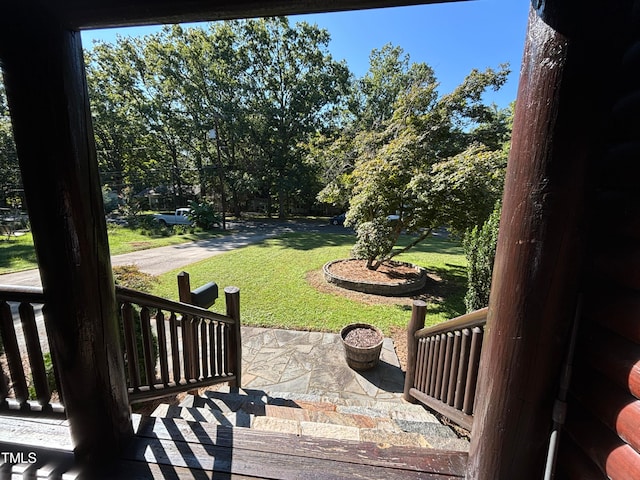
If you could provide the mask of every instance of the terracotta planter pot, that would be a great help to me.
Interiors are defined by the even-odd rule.
[[[345,351],[345,358],[350,368],[358,371],[362,371],[370,369],[374,367],[378,364],[384,338],[382,332],[376,327],[368,324],[358,323],[354,323],[343,327],[340,334]],[[358,328],[369,329],[377,333],[380,339],[375,345],[364,347],[357,347],[346,342],[345,339],[349,332]]]

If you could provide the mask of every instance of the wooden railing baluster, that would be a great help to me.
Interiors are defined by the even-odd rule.
[[[224,365],[223,374],[227,376],[230,375],[231,371],[230,360],[231,362],[231,353],[230,348],[226,348],[225,355],[222,357],[224,358],[223,363]],[[228,325],[224,325],[223,332],[223,339],[224,345],[228,347],[230,344],[231,337],[230,330]]]
[[[202,377],[205,378],[209,377],[209,369],[208,360],[209,356],[208,347],[208,322],[203,319],[201,322],[200,328],[201,356],[200,355],[201,373]]]
[[[225,374],[225,369],[223,361],[224,345],[224,324],[218,322],[216,329],[216,334],[217,346],[216,350],[217,370],[217,374],[221,376]]]
[[[444,360],[444,364],[442,380],[442,384],[439,398],[445,403],[447,399],[448,390],[451,368],[451,364],[453,352],[453,348],[454,336],[452,332],[447,332],[446,337],[446,344]]]
[[[462,316],[435,326],[412,331],[411,322],[408,331],[408,351],[407,358],[416,364],[407,366],[404,397],[408,401],[419,401],[441,413],[470,431],[472,427],[476,387],[484,329],[488,310],[486,308]],[[412,320],[416,310],[414,305]]]
[[[135,328],[134,309],[130,302],[125,302],[121,308],[123,323],[123,329],[125,342],[125,346],[127,358],[127,367],[129,374],[129,382],[134,391],[138,391],[140,384],[140,374],[138,368],[138,355],[136,341]]]
[[[0,334],[2,337],[6,358],[10,373],[15,400],[22,406],[24,406],[29,396],[25,373],[22,364],[21,355],[15,330],[13,316],[9,304],[3,301],[0,307]]]
[[[192,356],[191,358],[193,371],[192,375],[192,379],[196,380],[196,381],[200,379],[200,353],[199,330],[199,325],[202,320],[199,318],[193,318],[191,328],[192,342],[191,340],[192,350]]]
[[[48,384],[41,345],[33,307],[30,303],[24,302],[19,305],[19,313],[30,365],[33,382],[38,403],[46,410],[50,409],[51,393]]]
[[[439,348],[436,375],[436,381],[434,390],[432,396],[438,399],[441,398],[440,394],[441,390],[443,377],[444,375],[445,357],[447,342],[447,336],[445,332],[439,336],[440,338],[440,343]]]
[[[52,348],[49,353],[50,353],[53,370],[54,377],[58,398],[58,402],[61,406],[64,404],[64,398],[62,388],[58,371],[58,367],[59,363],[55,352]],[[42,313],[45,326],[45,330],[48,338],[49,338],[49,331],[48,327],[50,320],[47,304],[42,304]]]
[[[424,342],[424,352],[423,363],[420,367],[420,391],[426,391],[428,387],[430,380],[430,373],[431,369],[430,366],[429,359],[433,354],[434,342],[432,338],[419,339]]]
[[[454,332],[453,352],[451,362],[451,367],[449,379],[449,386],[446,399],[446,403],[451,406],[453,406],[455,396],[460,357],[461,341],[461,334],[458,330]]]
[[[467,377],[469,360],[469,356],[471,341],[470,332],[467,328],[461,331],[462,339],[462,345],[459,366],[458,376],[456,382],[456,392],[454,400],[454,408],[461,410],[463,407],[464,395]]]
[[[182,339],[183,354],[184,376],[186,383],[189,383],[193,377],[192,356],[191,352],[192,350],[192,345],[191,323],[191,319],[188,315],[183,315],[180,322]]]
[[[216,368],[216,354],[215,356],[216,348],[216,342],[215,333],[216,327],[218,322],[213,321],[209,323],[209,344],[210,348],[209,361],[209,369],[212,376],[218,375]]]
[[[414,379],[412,383],[412,387],[421,388],[423,375],[423,370],[424,360],[426,353],[428,345],[427,346],[428,339],[419,339],[417,342],[418,347],[417,352],[417,356],[415,365],[414,370]],[[410,373],[409,368],[409,360],[407,360],[407,372]],[[407,373],[406,378],[410,378]]]
[[[147,386],[151,389],[155,389],[155,359],[153,355],[153,344],[150,319],[151,315],[148,307],[143,306],[140,313],[142,329],[143,350],[144,358],[144,366]]]
[[[169,381],[168,356],[167,351],[167,344],[165,324],[165,315],[159,308],[155,317],[156,323],[156,328],[158,339],[158,351],[161,374],[161,381],[165,387],[168,385]]]
[[[440,335],[438,335],[432,339],[433,345],[433,358],[430,370],[430,379],[428,389],[428,393],[431,397],[434,395],[437,377],[437,370],[440,348],[440,344],[441,340]]]
[[[469,361],[469,372],[468,372],[463,405],[462,409],[465,414],[472,415],[474,404],[479,362],[483,337],[483,330],[477,326],[472,329],[472,340]]]
[[[169,319],[170,335],[172,362],[172,368],[173,380],[176,385],[180,384],[182,376],[181,371],[179,345],[177,319],[175,312],[171,312]]]

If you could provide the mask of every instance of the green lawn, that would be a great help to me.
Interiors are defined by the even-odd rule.
[[[306,281],[308,272],[320,270],[323,264],[330,260],[347,257],[354,240],[353,235],[300,233],[293,233],[240,249],[191,265],[186,270],[190,273],[192,289],[209,281],[216,281],[220,287],[220,296],[225,297],[221,289],[230,285],[240,287],[242,323],[246,325],[306,330],[337,331],[347,323],[356,322],[373,323],[387,333],[392,326],[406,326],[410,316],[410,305],[368,305],[329,293],[320,293]],[[434,324],[464,313],[463,298],[466,286],[466,260],[459,243],[439,238],[434,238],[397,259],[422,265],[443,280],[434,287],[434,294],[440,298],[428,301],[427,324]],[[177,299],[177,270],[161,276],[153,293],[168,298]],[[213,309],[224,313],[224,298],[220,298]]]
[[[8,273],[36,268],[37,264],[33,243],[33,239],[31,233],[27,233],[17,237],[12,237],[8,240],[4,236],[0,242],[0,274]]]
[[[191,283],[194,288],[210,281],[216,281],[221,289],[221,298],[213,309],[224,312],[223,286],[237,285],[241,290],[243,324],[257,326],[330,331],[336,332],[347,323],[356,322],[374,323],[387,333],[392,326],[406,326],[410,316],[410,305],[368,305],[329,293],[321,293],[308,283],[306,277],[309,272],[318,272],[325,263],[331,260],[348,257],[355,237],[350,234],[333,234],[293,233],[234,251],[191,265],[186,270],[191,274]],[[466,287],[466,260],[459,242],[434,237],[398,258],[424,267],[441,281],[432,283],[428,301],[427,324],[435,324],[464,313],[463,299]],[[224,234],[221,232],[152,237],[124,228],[109,228],[110,251],[115,254],[179,243]],[[31,233],[19,237],[0,241],[0,273],[36,268],[36,264]],[[176,274],[180,271],[173,271],[161,276],[153,293],[177,300]]]
[[[138,230],[110,226],[108,230],[110,249],[111,254],[115,255],[140,250],[176,244],[223,235],[225,232],[198,232],[190,234],[163,236],[158,235],[150,236],[142,233]],[[32,236],[29,232],[23,235],[6,240],[5,238],[0,240],[0,274],[36,268],[37,265]]]

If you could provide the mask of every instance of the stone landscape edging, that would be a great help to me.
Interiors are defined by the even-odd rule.
[[[400,282],[377,282],[355,281],[335,274],[330,272],[330,267],[334,264],[351,260],[353,259],[340,259],[327,262],[323,267],[324,278],[327,282],[346,289],[356,291],[363,293],[387,296],[400,296],[409,294],[417,291],[421,289],[426,285],[427,275],[425,269],[416,265],[405,262],[392,261],[392,264],[408,266],[416,270],[420,276],[416,279]]]

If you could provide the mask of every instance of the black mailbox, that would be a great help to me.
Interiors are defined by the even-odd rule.
[[[191,303],[202,308],[208,308],[212,306],[215,302],[218,297],[218,285],[214,282],[210,282],[202,286],[191,292]]]

